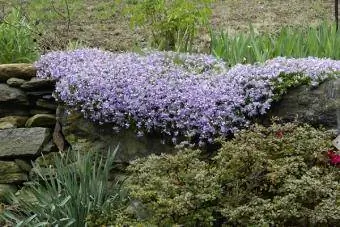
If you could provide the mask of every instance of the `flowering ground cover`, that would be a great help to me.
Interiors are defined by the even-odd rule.
[[[175,144],[178,138],[184,138],[189,141],[193,138],[198,138],[200,142],[210,142],[217,136],[227,136],[250,123],[250,117],[265,114],[276,97],[276,88],[283,85],[285,75],[294,75],[293,79],[298,82],[307,79],[313,83],[319,83],[331,75],[339,75],[340,69],[340,60],[320,59],[311,57],[298,59],[289,59],[280,57],[269,60],[262,64],[246,65],[239,64],[231,68],[227,68],[226,63],[209,55],[153,51],[146,51],[142,53],[114,53],[93,49],[81,49],[67,52],[52,52],[45,55],[35,64],[38,71],[38,77],[45,78],[52,78],[57,80],[56,93],[57,99],[83,112],[84,116],[100,123],[113,123],[117,131],[123,128],[133,128],[139,136],[150,132],[157,132],[171,137]]]

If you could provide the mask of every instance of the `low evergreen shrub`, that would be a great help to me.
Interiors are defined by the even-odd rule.
[[[295,123],[279,124],[275,123],[268,128],[258,125],[251,126],[248,130],[244,130],[239,133],[230,141],[221,141],[222,147],[212,159],[204,159],[204,154],[193,150],[184,150],[174,155],[153,156],[135,161],[128,169],[130,176],[124,184],[132,201],[131,205],[126,209],[120,212],[114,222],[110,222],[106,215],[106,224],[118,224],[158,226],[176,225],[191,226],[210,226],[214,225],[237,226],[337,226],[340,222],[340,169],[328,157],[332,139],[334,135],[322,129],[316,129],[308,125],[299,125]]]

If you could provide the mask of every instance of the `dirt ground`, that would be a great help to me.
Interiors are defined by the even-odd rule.
[[[24,2],[26,7],[30,4],[37,3],[28,10],[34,11],[37,18],[41,15],[40,23],[45,25],[43,34],[40,45],[45,45],[45,48],[50,49],[58,48],[58,42],[65,40],[77,40],[83,42],[86,46],[93,47],[98,47],[113,51],[120,51],[131,50],[135,46],[146,46],[147,32],[139,29],[132,29],[129,25],[129,21],[121,13],[119,6],[115,5],[115,1],[93,0],[78,1],[78,5],[72,5],[73,0],[69,0],[69,8],[72,10],[69,23],[65,17],[65,9],[58,7],[59,14],[64,16],[57,16],[51,20],[44,20],[43,14],[51,10],[51,4],[47,4],[48,0],[38,0],[24,1],[12,0],[8,1],[0,0],[0,7],[8,9]],[[334,0],[218,0],[213,5],[213,14],[211,20],[211,24],[215,30],[222,29],[234,34],[240,31],[245,32],[249,29],[251,23],[257,32],[273,32],[284,26],[304,26],[315,25],[325,20],[333,20]],[[207,33],[202,31],[199,38],[199,43],[205,43],[209,42],[209,37]],[[112,8],[116,7],[114,11],[109,9]],[[68,24],[71,26],[67,29]],[[58,0],[61,2],[65,0]]]

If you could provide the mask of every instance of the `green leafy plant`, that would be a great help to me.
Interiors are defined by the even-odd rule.
[[[232,141],[222,142],[222,147],[214,160],[218,168],[219,181],[224,187],[224,195],[220,198],[219,209],[227,224],[248,226],[252,225],[267,226],[271,225],[288,226],[319,226],[334,225],[339,222],[340,207],[338,194],[340,189],[339,178],[340,169],[330,165],[327,156],[327,151],[331,146],[332,135],[324,130],[317,130],[307,125],[300,126],[294,122],[283,125],[275,124],[268,128],[258,125],[253,126],[249,130],[240,132]]]
[[[193,42],[200,25],[201,26],[206,23],[211,13],[209,5],[214,0],[176,0],[172,1],[168,0],[141,0],[127,6],[126,11],[130,17],[131,26],[141,26],[151,31],[152,36],[151,45],[157,48],[164,50],[191,51]]]
[[[277,101],[281,99],[283,95],[287,93],[288,89],[304,85],[309,85],[311,84],[311,80],[308,76],[301,74],[282,74],[277,78],[275,78],[272,82],[275,89],[274,90],[274,95],[273,100]]]
[[[300,125],[296,123],[288,123],[283,125],[275,123],[268,127],[253,125],[248,129],[240,132],[231,141],[220,141],[221,147],[216,155],[209,160],[202,152],[190,150],[183,150],[174,155],[151,156],[134,162],[128,169],[130,176],[124,185],[128,191],[132,202],[128,208],[115,213],[115,219],[101,224],[126,225],[169,226],[173,225],[196,226],[329,226],[335,226],[339,223],[340,211],[339,195],[340,189],[340,169],[330,162],[329,156],[339,156],[328,151],[331,147],[331,141],[334,135],[322,129],[316,129],[308,125]]]
[[[297,58],[310,56],[321,57],[325,57],[335,59],[340,59],[340,51],[338,47],[340,44],[340,34],[334,27],[325,22],[316,27],[304,28],[298,28],[284,27],[277,33],[272,34],[266,33],[258,35],[250,25],[250,33],[243,33],[232,36],[227,33],[222,31],[218,33],[211,31],[211,54],[223,59],[229,63],[229,65],[234,65],[238,63],[245,63],[264,62],[264,61],[278,56],[293,57]]]
[[[132,174],[126,181],[125,186],[129,190],[129,194],[133,203],[119,215],[118,223],[134,225],[138,223],[147,225],[166,226],[173,224],[179,224],[187,226],[210,225],[214,222],[212,203],[216,201],[220,186],[217,181],[214,169],[210,169],[208,164],[200,160],[200,151],[185,150],[174,156],[166,155],[157,156],[152,155],[145,159],[136,160],[128,169],[128,174]]]
[[[14,8],[8,15],[6,15],[2,21],[0,19],[0,64],[9,63],[13,63],[32,62],[36,60],[38,56],[38,49],[36,44],[34,41],[34,37],[31,28],[30,24],[28,22],[18,9]]]
[[[35,173],[38,177],[32,183],[28,184],[19,196],[12,195],[10,198],[11,204],[17,208],[14,210],[5,210],[0,217],[12,225],[21,226],[84,226],[88,215],[92,211],[104,207],[110,200],[110,203],[119,197],[119,184],[114,185],[110,190],[109,185],[109,173],[113,165],[113,161],[118,148],[113,151],[109,151],[105,159],[97,154],[89,152],[85,154],[70,151],[61,155],[56,155],[54,159],[55,160],[54,167],[45,168],[39,165],[34,166]]]

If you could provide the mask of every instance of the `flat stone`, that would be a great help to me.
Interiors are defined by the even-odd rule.
[[[55,110],[53,110],[38,108],[40,109],[32,109],[29,111],[30,115],[45,114],[54,114],[55,112]]]
[[[15,63],[13,64],[1,64],[0,67],[0,82],[5,82],[9,79],[13,77],[23,79],[28,80],[36,76],[36,71],[35,67],[31,64],[21,63]]]
[[[36,102],[36,106],[52,110],[56,110],[57,108],[57,106],[55,102],[53,101],[49,101],[42,99],[38,99]]]
[[[15,159],[14,161],[20,169],[26,172],[30,172],[32,168],[31,164],[24,160],[20,159]]]
[[[16,128],[12,123],[6,122],[1,122],[0,125],[0,130],[7,129]]]
[[[24,182],[28,180],[28,175],[29,174],[21,172],[23,173],[11,173],[5,174],[0,177],[0,184],[9,184],[14,183],[18,184]]]
[[[9,79],[8,79],[6,83],[10,86],[13,87],[17,87],[17,88],[19,87],[26,82],[26,80],[18,78],[11,78]]]
[[[56,116],[52,114],[37,114],[28,119],[25,125],[27,127],[50,127],[55,125],[56,121]]]
[[[54,90],[55,89],[44,89],[46,90],[32,91],[27,91],[26,93],[29,98],[40,98],[47,95],[52,95],[52,94]]]
[[[49,89],[54,89],[55,84],[55,80],[49,79],[43,79],[33,78],[29,81],[28,81],[21,85],[21,88],[27,90],[32,90]]]
[[[51,138],[51,133],[50,129],[46,128],[34,127],[36,128],[18,128],[12,129],[0,130],[0,158],[12,157],[29,156],[27,155],[35,156],[39,154],[44,146]]]
[[[28,177],[27,175],[15,162],[11,161],[0,161],[0,184],[19,183],[25,181],[27,181]]]
[[[16,185],[12,184],[0,184],[0,202],[5,202],[5,199],[6,195],[13,193],[14,194],[17,190],[17,189]]]
[[[28,118],[27,116],[8,116],[6,117],[0,118],[0,124],[3,123],[9,123],[13,125],[15,127],[23,127],[25,124]]]
[[[13,104],[6,104],[0,103],[0,118],[10,116],[14,116],[12,115],[19,116],[27,116],[32,115],[29,113],[29,109],[31,107],[27,105]]]
[[[29,103],[28,98],[25,93],[21,90],[16,88],[11,87],[6,84],[0,84],[0,104],[3,103],[12,103],[10,104],[16,103],[26,105],[30,104]]]

